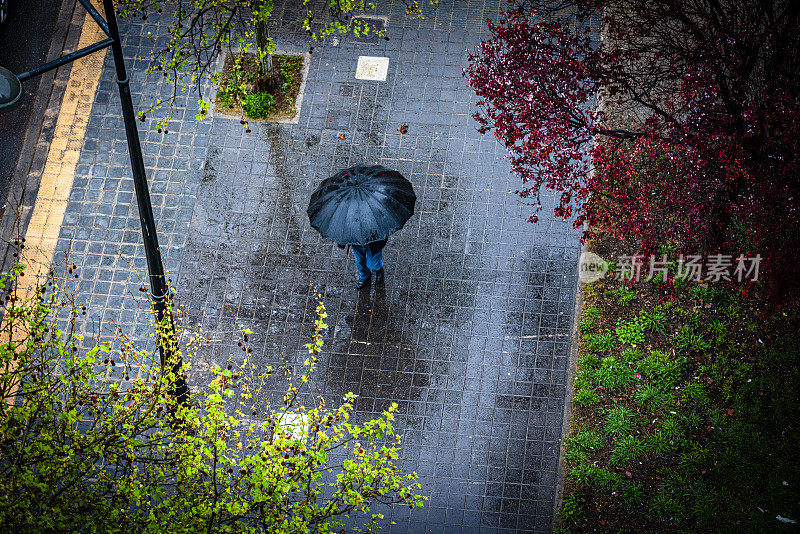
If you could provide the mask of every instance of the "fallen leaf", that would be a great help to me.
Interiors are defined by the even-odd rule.
[[[342,140],[346,139],[345,138],[345,135],[343,134],[341,134],[337,137]]]
[[[400,128],[399,130],[401,133],[402,134],[406,134],[408,130],[408,124],[406,121]]]

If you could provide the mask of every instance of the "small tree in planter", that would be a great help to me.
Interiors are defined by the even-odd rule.
[[[201,112],[198,118],[203,118],[210,108],[210,103],[202,98],[202,84],[206,79],[218,84],[220,75],[216,68],[216,60],[223,51],[237,49],[246,54],[254,43],[254,52],[258,57],[258,78],[255,83],[258,91],[273,91],[281,82],[275,71],[272,59],[275,49],[266,24],[273,10],[273,0],[198,0],[190,2],[183,0],[120,0],[120,13],[124,16],[138,15],[146,18],[154,12],[165,12],[174,18],[167,28],[168,38],[150,55],[151,66],[146,69],[146,74],[161,74],[169,79],[174,89],[171,98],[157,100],[140,116],[164,105],[173,106],[177,95],[189,85],[200,93]],[[312,43],[334,33],[346,33],[352,30],[357,36],[372,32],[384,35],[385,31],[378,28],[367,20],[353,17],[358,13],[369,13],[376,6],[367,0],[335,0],[325,1],[303,0],[302,6],[307,12],[302,24]],[[404,0],[407,14],[422,18],[422,12],[416,0]],[[166,128],[168,117],[159,121],[159,127]],[[429,5],[436,4],[439,0],[428,0]]]
[[[11,290],[1,328],[0,371],[0,523],[11,532],[79,531],[84,532],[330,532],[353,512],[367,513],[374,502],[420,507],[424,498],[417,494],[416,474],[401,475],[394,463],[399,454],[392,424],[394,405],[377,419],[358,425],[349,422],[355,396],[348,394],[339,408],[328,409],[320,402],[308,407],[299,404],[300,393],[308,384],[322,346],[325,312],[321,302],[304,369],[296,375],[286,369],[288,387],[281,406],[274,409],[259,392],[271,369],[258,374],[248,361],[212,369],[209,385],[192,397],[190,406],[176,406],[170,392],[173,376],[162,371],[153,352],[139,349],[123,331],[83,352],[78,346],[82,340],[73,330],[82,311],[52,276],[27,299],[15,294],[14,283],[25,271],[19,264],[0,280],[0,290]],[[209,339],[200,332],[182,347],[185,362]],[[249,332],[242,329],[240,340],[246,355]],[[65,329],[56,322],[56,316],[67,317]],[[372,524],[382,517],[375,513],[366,520]]]

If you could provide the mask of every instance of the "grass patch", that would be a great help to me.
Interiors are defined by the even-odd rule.
[[[632,434],[634,430],[634,420],[636,413],[631,409],[626,406],[619,405],[609,409],[605,413],[604,417],[605,429],[608,434],[614,437],[623,437]]]
[[[777,516],[800,522],[800,374],[800,305],[792,304],[778,313],[763,309],[754,298],[712,284],[702,285],[686,279],[674,284],[672,276],[662,283],[630,283],[611,279],[600,279],[584,289],[584,310],[579,325],[582,338],[572,418],[573,431],[565,444],[568,463],[564,498],[571,508],[560,516],[562,529],[572,533],[607,532],[792,532],[798,524],[778,521]],[[603,258],[615,255],[607,250],[597,250]]]
[[[584,386],[574,395],[573,401],[576,405],[581,406],[589,406],[597,403],[601,400],[599,396],[593,389]]]
[[[617,467],[628,467],[634,462],[645,456],[648,449],[643,441],[632,436],[626,436],[617,441],[611,453],[608,461],[610,465]]]

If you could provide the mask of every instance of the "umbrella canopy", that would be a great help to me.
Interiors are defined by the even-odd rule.
[[[358,165],[339,172],[323,181],[311,197],[307,211],[311,226],[318,230],[322,236],[342,245],[363,245],[376,241],[384,240],[401,228],[414,212],[416,197],[411,183],[398,172],[379,165],[370,166]]]

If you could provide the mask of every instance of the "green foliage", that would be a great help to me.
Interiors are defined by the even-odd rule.
[[[640,315],[632,320],[626,322],[619,319],[616,326],[615,331],[620,342],[625,344],[634,345],[644,344],[645,338],[645,324]]]
[[[795,480],[800,479],[800,464],[796,463],[800,406],[797,401],[800,372],[799,311],[790,306],[787,312],[757,317],[746,299],[735,300],[725,289],[689,285],[695,304],[684,306],[667,303],[642,311],[615,324],[621,352],[607,339],[588,338],[594,352],[581,359],[580,387],[614,387],[625,368],[640,372],[640,380],[625,380],[605,400],[621,403],[606,410],[599,405],[576,413],[575,423],[583,428],[565,443],[570,465],[568,476],[581,489],[586,502],[584,520],[605,519],[604,529],[611,531],[647,523],[655,531],[712,531],[738,528],[750,532],[770,532],[781,527],[767,510],[792,518],[800,515],[800,501]],[[644,475],[633,469],[635,482],[615,473],[636,466],[643,461]],[[591,325],[591,332],[607,332],[609,318],[603,316]],[[633,347],[629,343],[639,341],[642,329],[647,341],[661,350],[645,351],[643,346]],[[605,293],[607,298],[620,298],[625,293],[616,289]],[[579,528],[598,528],[595,523],[581,522]],[[617,496],[618,506],[602,507]],[[617,512],[623,509],[632,516],[629,520]],[[665,335],[679,328],[674,337]]]
[[[585,430],[565,439],[566,448],[571,451],[573,450],[586,453],[598,449],[603,446],[605,439],[599,433],[589,430]]]
[[[659,520],[666,521],[682,517],[682,506],[679,500],[669,491],[661,491],[652,499],[650,506],[650,510]]]
[[[615,288],[606,292],[606,295],[615,298],[618,304],[626,307],[638,299],[637,293],[625,285],[620,285]]]
[[[570,477],[578,484],[584,486],[595,486],[613,491],[619,485],[622,480],[619,474],[600,468],[594,467],[590,464],[584,463],[578,465],[570,470]]]
[[[575,494],[569,494],[564,496],[561,509],[559,512],[561,519],[567,521],[576,521],[580,519],[583,514],[584,499]]]
[[[662,436],[671,447],[680,448],[685,444],[685,435],[683,427],[678,420],[673,417],[668,417],[660,421],[660,431]]]
[[[583,310],[583,311],[580,323],[580,328],[581,332],[586,333],[592,330],[592,329],[596,323],[600,318],[601,314],[600,310],[596,306],[592,306]]]
[[[625,363],[613,357],[607,357],[602,360],[600,368],[597,374],[597,383],[601,386],[606,388],[611,391],[615,390],[633,383],[635,379],[635,371]]]
[[[589,406],[595,404],[599,402],[600,398],[596,392],[589,387],[581,387],[579,391],[574,395],[573,401],[576,405],[581,406]]]
[[[690,381],[683,384],[681,388],[682,394],[682,400],[687,403],[694,402],[701,406],[709,406],[711,401],[704,386],[697,382]]]
[[[606,352],[611,350],[615,346],[616,342],[614,336],[611,332],[606,332],[599,334],[589,334],[583,337],[586,342],[588,351],[593,352]]]
[[[609,464],[613,466],[621,467],[629,465],[633,462],[638,460],[645,455],[647,449],[644,443],[640,440],[632,436],[625,436],[616,441],[609,458]]]
[[[701,334],[697,332],[695,327],[691,324],[685,324],[673,337],[673,343],[676,349],[682,352],[699,353],[705,352],[711,348],[711,343]]]
[[[661,432],[647,435],[644,439],[644,443],[646,454],[651,455],[664,455],[670,452],[672,447],[669,436]]]
[[[616,490],[620,497],[624,501],[628,512],[633,512],[638,509],[641,505],[645,503],[647,497],[643,487],[640,483],[629,481],[624,481],[617,486]]]
[[[242,108],[247,115],[248,116],[255,119],[262,119],[267,117],[275,112],[274,101],[273,95],[266,92],[257,92],[247,94],[241,104]]]
[[[672,394],[666,392],[661,389],[650,384],[646,384],[635,392],[635,399],[639,405],[652,411],[664,411],[672,403],[673,399]]]
[[[640,313],[640,317],[646,331],[652,333],[664,334],[666,331],[666,325],[668,318],[666,313],[672,306],[671,302],[656,306],[651,312],[644,310]]]
[[[642,360],[638,365],[639,370],[649,379],[654,386],[664,391],[674,388],[680,381],[688,361],[686,358],[680,358],[676,361],[672,361],[667,354],[659,351],[652,351],[649,356]]]
[[[353,513],[368,513],[371,504],[379,501],[419,508],[423,502],[415,474],[401,475],[397,466],[399,439],[392,428],[396,404],[374,419],[357,425],[350,421],[356,396],[349,392],[340,405],[328,408],[311,394],[305,404],[299,403],[315,368],[326,326],[324,306],[319,302],[307,360],[300,370],[284,369],[287,391],[276,408],[261,393],[273,369],[259,373],[248,359],[211,370],[210,382],[184,404],[175,404],[174,381],[186,369],[178,367],[178,354],[187,365],[200,347],[211,342],[200,332],[180,346],[164,322],[153,326],[172,359],[161,369],[155,351],[138,349],[121,330],[106,341],[93,343],[87,352],[78,346],[85,340],[71,329],[81,311],[53,276],[26,296],[14,283],[24,272],[19,264],[11,274],[0,276],[0,288],[14,287],[0,329],[4,342],[0,344],[0,442],[3,448],[0,463],[0,522],[8,532],[277,532],[339,531],[343,518]],[[251,332],[242,328],[239,340],[246,357]],[[67,316],[65,331],[55,319]]]
[[[594,367],[582,366],[578,376],[578,379],[581,384],[586,383],[605,388],[610,391],[616,390],[629,384],[635,380],[635,371],[627,364],[613,357],[609,356],[601,360],[598,366]]]
[[[218,102],[225,107],[233,107],[240,104],[246,96],[248,91],[244,73],[241,70],[240,61],[242,60],[237,56],[233,68],[229,69],[221,78],[219,87],[216,97]]]
[[[580,364],[581,368],[590,369],[597,369],[600,364],[601,359],[597,355],[592,353],[588,353],[580,359]]]
[[[634,420],[636,415],[634,411],[624,405],[620,405],[606,410],[603,419],[605,424],[606,432],[611,436],[619,438],[633,434],[634,430]]]
[[[709,286],[705,285],[694,285],[690,290],[690,294],[692,299],[702,301],[710,301],[711,290]]]
[[[641,360],[643,355],[639,349],[632,347],[627,347],[623,352],[621,357],[623,361],[630,363],[635,363]]]
[[[299,56],[275,56],[275,62],[277,63],[279,76],[281,81],[281,91],[285,93],[292,87],[295,77],[302,69],[303,65],[303,59]]]

